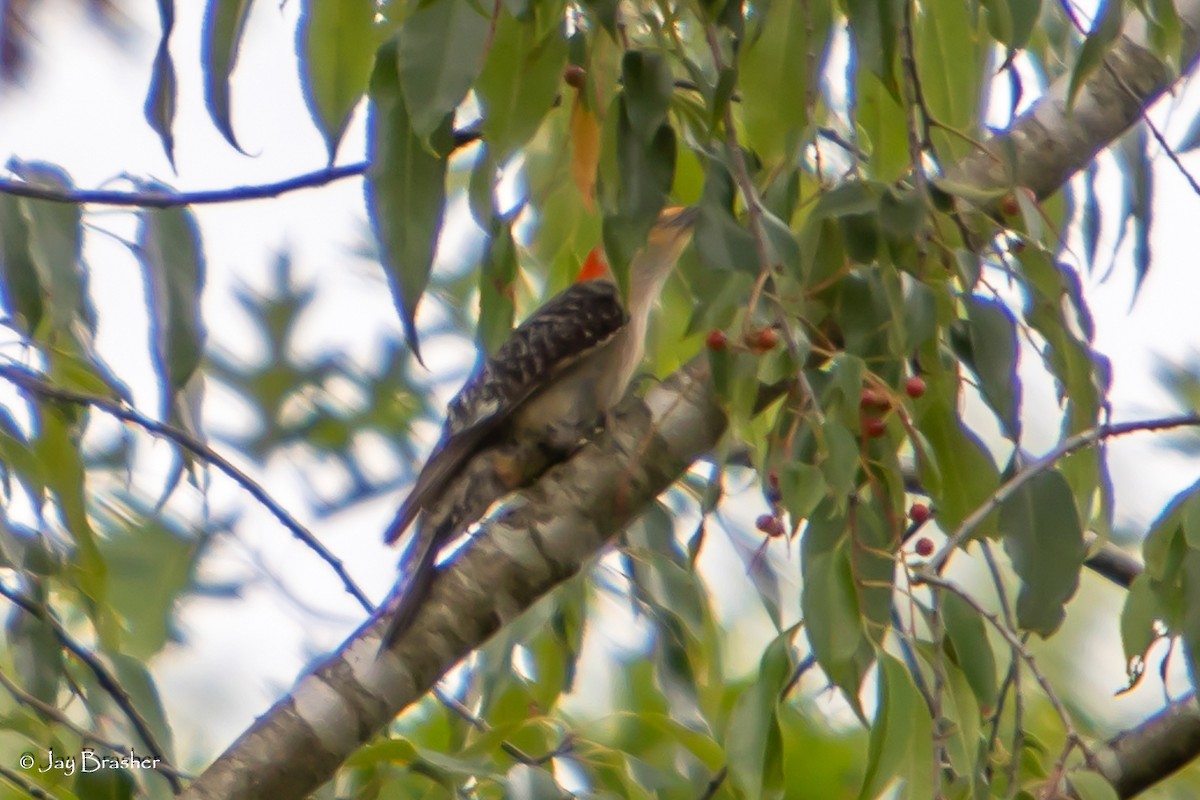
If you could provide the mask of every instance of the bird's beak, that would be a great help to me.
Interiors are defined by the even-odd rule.
[[[647,245],[651,247],[664,247],[677,243],[681,243],[685,246],[691,235],[693,227],[698,215],[698,208],[694,206],[671,206],[663,209],[655,226],[651,229]]]
[[[660,213],[658,225],[665,228],[692,228],[698,216],[698,206],[668,206]]]

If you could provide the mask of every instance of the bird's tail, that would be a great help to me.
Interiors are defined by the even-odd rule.
[[[420,535],[424,533],[419,531],[414,547],[420,547],[419,552],[413,553],[416,557],[415,564],[408,570],[405,582],[399,591],[399,599],[392,611],[388,612],[389,619],[380,644],[380,651],[390,649],[411,625],[419,608],[431,589],[433,578],[436,572],[436,560],[439,549],[436,545],[437,537],[432,535]]]

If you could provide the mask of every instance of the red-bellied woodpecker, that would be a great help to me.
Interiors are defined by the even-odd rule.
[[[403,559],[403,583],[381,645],[388,648],[408,628],[432,583],[438,553],[484,515],[493,504],[516,489],[533,482],[550,466],[566,458],[604,422],[605,415],[623,397],[643,359],[649,314],[680,255],[690,240],[695,210],[672,207],[664,211],[630,264],[629,303],[623,307],[617,287],[603,260],[590,256],[578,281],[536,310],[485,360],[451,402],[440,439],[384,536],[392,544],[416,521],[416,531]]]

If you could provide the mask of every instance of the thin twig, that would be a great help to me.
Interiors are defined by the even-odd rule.
[[[569,735],[557,747],[540,757],[532,756],[507,741],[502,740],[499,745],[503,751],[518,762],[531,767],[541,767],[551,760],[568,752],[575,746],[573,741]],[[449,710],[479,731],[485,733],[491,730],[491,726],[485,721],[477,716],[459,700],[449,695],[436,685],[432,691],[436,698]]]
[[[722,766],[710,781],[703,794],[699,796],[699,800],[711,800],[716,794],[726,779],[728,770],[727,766]]]
[[[918,572],[919,579],[929,585],[951,592],[959,597],[965,602],[982,618],[989,622],[1018,654],[1038,683],[1064,727],[1068,741],[1081,749],[1090,765],[1094,760],[1094,756],[1075,727],[1063,702],[1040,668],[1020,637],[1008,627],[998,615],[989,612],[973,597],[960,586],[928,570]]]
[[[327,168],[262,185],[246,185],[221,189],[180,192],[161,190],[128,191],[93,189],[65,189],[28,183],[13,179],[0,179],[0,194],[53,202],[77,204],[93,204],[128,207],[163,208],[272,198],[296,190],[323,186],[346,178],[364,175],[369,165],[367,161]]]
[[[7,767],[0,765],[0,776],[6,779],[23,791],[30,797],[36,800],[57,800],[57,796],[49,792],[36,784],[29,781],[23,776]]]
[[[149,724],[136,707],[128,694],[120,685],[115,677],[94,653],[73,639],[66,631],[50,609],[25,595],[0,583],[0,593],[23,610],[49,627],[62,646],[78,658],[92,673],[103,691],[110,696],[125,715],[150,752],[151,757],[159,760],[170,767],[170,761],[151,730]],[[183,786],[174,767],[161,771],[176,794],[182,792]]]
[[[1135,432],[1164,430],[1174,428],[1200,425],[1200,414],[1186,414],[1147,420],[1118,423],[1105,423],[1068,438],[1048,453],[1021,470],[996,490],[991,497],[967,517],[947,540],[943,546],[928,562],[929,568],[940,573],[952,552],[962,546],[978,527],[997,509],[1029,481],[1061,460],[1077,451],[1107,439]]]
[[[0,178],[0,194],[53,202],[81,205],[90,204],[125,207],[168,208],[192,205],[224,203],[273,198],[296,190],[321,187],[343,179],[365,175],[371,165],[365,161],[345,165],[324,168],[270,183],[185,192],[162,190],[125,191],[97,189],[67,189],[33,184],[10,178]],[[482,139],[480,131],[470,126],[453,131],[453,149],[457,150]]]
[[[60,709],[35,697],[24,690],[2,671],[0,671],[0,683],[18,703],[28,707],[45,718],[51,720],[73,732],[83,741],[95,744],[115,754],[124,755],[131,751],[131,746],[107,739],[79,725]],[[182,778],[191,779],[192,775],[177,770],[171,766],[165,764],[157,769],[164,773],[170,772]]]
[[[364,592],[352,579],[343,563],[332,553],[309,531],[276,502],[257,482],[210,447],[184,431],[165,423],[152,419],[133,409],[111,399],[54,386],[39,375],[21,366],[0,364],[0,378],[7,380],[19,388],[41,398],[98,409],[119,419],[136,425],[152,434],[169,440],[219,470],[233,480],[272,513],[281,524],[299,540],[325,561],[341,580],[346,590],[369,612],[374,612],[374,606]]]

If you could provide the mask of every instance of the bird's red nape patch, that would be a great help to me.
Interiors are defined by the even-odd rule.
[[[576,278],[576,282],[580,282],[605,278],[610,274],[608,263],[601,247],[597,246],[590,251],[581,268]]]

